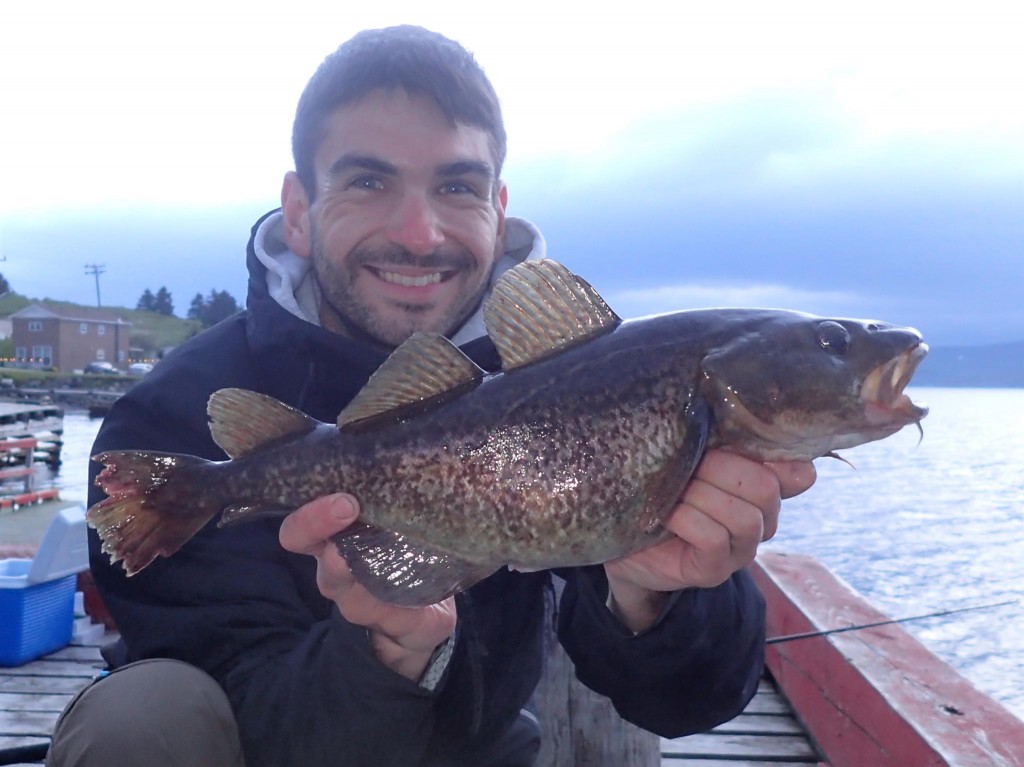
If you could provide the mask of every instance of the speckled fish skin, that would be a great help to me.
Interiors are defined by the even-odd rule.
[[[570,353],[508,375],[489,376],[477,389],[433,411],[384,427],[357,433],[340,433],[332,426],[321,426],[311,438],[237,462],[209,468],[219,476],[203,483],[220,489],[218,502],[249,502],[293,508],[321,495],[344,490],[359,498],[361,520],[455,552],[469,561],[533,568],[605,561],[649,544],[668,504],[679,495],[702,448],[708,420],[703,402],[695,402],[697,358],[657,360],[627,334],[595,340],[593,353]],[[658,479],[667,469],[669,488],[659,487]],[[622,376],[620,364],[632,372]]]
[[[287,407],[249,391],[213,395],[225,403],[212,428],[218,441],[236,459],[219,463],[130,452],[98,456],[107,466],[98,481],[111,497],[88,512],[112,556],[123,559],[130,574],[160,555],[168,556],[210,518],[222,512],[231,523],[274,509],[286,512],[323,495],[343,491],[358,497],[361,525],[337,540],[361,582],[382,598],[405,604],[426,604],[468,586],[503,565],[531,569],[605,562],[654,544],[665,536],[660,524],[676,502],[704,451],[719,446],[759,460],[808,459],[886,436],[926,414],[902,392],[926,348],[915,330],[856,320],[830,320],[792,312],[760,310],[704,310],[618,322],[540,358],[527,346],[525,363],[499,346],[511,369],[399,407],[370,406],[371,416],[336,425],[319,424],[291,410],[299,425],[274,426],[275,431],[299,431],[288,442],[277,438],[264,447],[238,423],[246,416],[256,416],[251,428],[259,433],[263,409],[271,421]],[[145,551],[127,518],[149,520],[164,540]],[[218,437],[218,420],[239,431]],[[372,380],[368,388],[390,388]]]

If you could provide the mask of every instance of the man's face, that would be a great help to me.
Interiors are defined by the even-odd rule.
[[[486,288],[492,265],[502,246],[507,192],[495,175],[487,133],[480,128],[450,124],[432,100],[392,90],[375,91],[356,103],[340,108],[327,120],[325,134],[315,155],[316,195],[311,205],[295,174],[287,175],[282,195],[287,243],[298,255],[312,259],[321,298],[320,319],[325,329],[347,333],[341,316],[378,341],[394,347],[419,330],[450,334],[474,310]]]

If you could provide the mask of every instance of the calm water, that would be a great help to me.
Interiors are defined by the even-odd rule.
[[[780,532],[768,547],[813,554],[889,615],[906,616],[950,608],[1024,598],[1024,390],[918,389],[911,394],[931,407],[921,444],[915,429],[908,429],[883,442],[863,446],[843,453],[856,469],[832,459],[818,460],[818,483],[806,495],[785,501]],[[1024,603],[1005,607],[908,623],[904,626],[979,687],[1024,719]],[[56,481],[66,499],[85,499],[87,455],[100,422],[71,412],[66,416],[64,464]]]

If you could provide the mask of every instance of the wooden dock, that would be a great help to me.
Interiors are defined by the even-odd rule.
[[[102,671],[104,664],[99,652],[101,646],[116,639],[116,634],[109,633],[90,644],[71,645],[44,657],[17,667],[0,669],[0,765],[41,764],[49,744],[51,731],[60,713],[75,694],[83,688]]]
[[[54,725],[60,713],[75,694],[99,674],[104,665],[99,653],[99,647],[116,638],[116,634],[109,633],[95,643],[71,646],[17,668],[0,668],[0,765],[42,765]],[[748,708],[742,715],[710,732],[673,740],[660,739],[660,767],[802,767],[820,762],[816,751],[794,718],[787,703],[770,679],[766,677]]]
[[[795,717],[789,704],[780,692],[770,676],[765,676],[755,696],[744,712],[732,720],[708,732],[671,740],[661,739],[661,767],[803,767],[821,764],[824,760]]]
[[[6,465],[15,464],[25,465],[26,460],[15,460],[26,455],[29,459],[37,454],[53,467],[59,465],[61,451],[63,446],[64,412],[62,406],[51,404],[37,404],[20,402],[0,401],[0,445],[5,445],[3,454],[0,458],[0,464]],[[34,440],[27,452],[25,440]],[[28,464],[31,468],[31,459]]]

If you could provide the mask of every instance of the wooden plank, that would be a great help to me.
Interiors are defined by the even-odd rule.
[[[667,755],[662,760],[661,767],[805,767],[812,763],[805,760],[798,761],[782,760],[773,760],[769,762],[759,759],[732,759],[724,760],[716,758],[712,759],[705,759],[701,758],[695,759]]]
[[[76,693],[90,682],[89,678],[79,677],[14,676],[0,677],[0,692],[44,694],[51,694]]]
[[[48,746],[49,742],[49,738],[42,738],[34,736],[8,736],[0,735],[0,753],[4,753],[18,749],[23,749],[36,748]]]
[[[69,645],[63,648],[45,656],[42,660],[47,662],[58,661],[69,661],[86,662],[94,664],[102,664],[103,662],[99,652],[99,646],[95,645]]]
[[[72,698],[73,694],[31,694],[0,692],[0,711],[16,711],[61,712]]]
[[[663,757],[684,758],[734,758],[761,759],[768,761],[783,759],[816,763],[819,758],[804,736],[783,735],[769,736],[721,734],[712,732],[697,734],[676,739],[663,739],[661,747]]]
[[[49,738],[55,724],[59,716],[59,712],[48,712],[0,711],[0,734],[8,736],[32,736]]]
[[[757,693],[748,705],[744,712],[745,713],[788,715],[792,715],[791,708],[782,695],[777,692],[772,692],[768,693]]]
[[[546,621],[546,649],[545,672],[534,696],[542,729],[542,744],[537,764],[546,767],[573,767],[589,765],[629,765],[633,767],[658,767],[660,760],[658,737],[623,720],[608,699],[593,692],[576,679],[573,665],[557,640],[551,608],[547,610]],[[560,596],[562,584],[557,581],[556,588]]]
[[[35,676],[58,677],[81,677],[90,678],[95,677],[104,667],[103,660],[97,660],[93,662],[50,660],[40,659],[17,667],[3,669],[2,675],[13,677]]]
[[[719,733],[748,734],[753,735],[762,734],[766,735],[781,734],[805,735],[799,724],[790,716],[770,714],[761,714],[743,713],[731,720],[713,729],[712,732]]]

